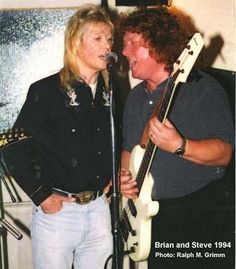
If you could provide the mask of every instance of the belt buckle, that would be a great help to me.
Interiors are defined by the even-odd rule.
[[[88,203],[93,200],[94,200],[95,196],[94,197],[94,192],[92,191],[86,191],[78,193],[75,196],[75,201],[78,205],[79,204],[83,205]]]

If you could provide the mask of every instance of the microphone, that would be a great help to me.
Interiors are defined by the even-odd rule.
[[[107,62],[107,65],[110,67],[111,66],[118,61],[118,57],[116,53],[112,52],[108,52],[110,53],[107,53],[105,57]]]

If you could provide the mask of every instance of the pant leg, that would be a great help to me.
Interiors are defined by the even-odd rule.
[[[57,268],[58,269],[71,269],[73,261],[74,263],[74,269],[89,269],[94,268],[99,269],[103,269],[107,258],[112,254],[113,248],[113,243],[111,231],[111,219],[109,206],[104,195],[85,205],[78,205],[74,203],[64,203],[61,211],[55,214],[47,214],[43,213],[40,207],[34,207],[31,231],[33,256],[34,265],[35,269]],[[111,268],[111,260],[107,268]]]
[[[32,244],[32,250],[34,266],[35,269],[57,268],[58,269],[71,269],[73,260],[73,252],[76,245],[78,241],[81,241],[82,235],[75,231],[71,222],[73,221],[73,205],[68,204],[64,204],[62,210],[54,214],[47,214],[43,213],[40,207],[33,207],[33,214],[31,230]]]
[[[77,246],[75,250],[74,263],[74,269],[89,269],[94,268],[99,269],[103,269],[106,261],[108,257],[112,254],[113,248],[113,242],[111,230],[111,222],[110,211],[109,206],[104,195],[86,206],[85,211],[85,217],[87,224],[86,231],[84,235],[83,241]],[[107,269],[111,268],[112,259],[110,258]]]

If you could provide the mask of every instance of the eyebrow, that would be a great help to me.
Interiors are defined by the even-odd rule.
[[[87,31],[87,33],[96,34],[103,34],[104,33],[105,35],[105,32],[101,30],[89,30],[91,31]],[[110,34],[112,37],[112,32],[107,33]]]

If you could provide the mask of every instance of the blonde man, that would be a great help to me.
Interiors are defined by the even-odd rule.
[[[25,102],[15,123],[15,127],[21,127],[33,131],[36,148],[38,173],[36,177],[27,176],[28,167],[21,168],[19,172],[18,183],[31,198],[34,203],[32,226],[31,234],[32,238],[34,267],[38,269],[54,268],[61,269],[78,268],[82,269],[103,268],[107,258],[112,252],[112,241],[109,205],[103,192],[112,175],[110,135],[109,103],[106,82],[106,55],[111,51],[113,40],[113,25],[106,13],[100,8],[93,5],[84,5],[70,19],[66,27],[65,38],[64,66],[60,72],[36,82],[31,85]]]

